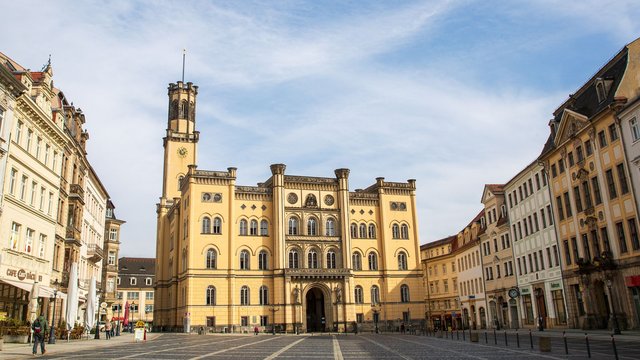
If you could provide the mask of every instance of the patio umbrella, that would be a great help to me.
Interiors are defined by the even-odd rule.
[[[90,283],[87,302],[86,313],[86,323],[88,328],[91,329],[95,326],[95,314],[97,306],[96,305],[96,281],[95,276],[92,276]]]
[[[39,286],[37,280],[33,285],[30,295],[29,309],[30,309],[29,316],[29,320],[32,324],[33,323],[37,317],[38,303],[38,296]]]
[[[127,300],[125,304],[124,314],[123,325],[126,327],[129,323],[129,304]]]
[[[76,321],[78,308],[78,263],[72,263],[71,266],[67,291],[68,291],[67,298],[67,310],[65,319],[69,332],[74,326]]]

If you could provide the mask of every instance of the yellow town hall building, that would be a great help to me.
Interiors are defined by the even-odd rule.
[[[285,175],[285,164],[271,164],[271,177],[256,186],[240,186],[236,184],[236,168],[231,167],[224,171],[197,170],[197,144],[200,136],[195,126],[197,86],[179,81],[169,85],[168,127],[164,139],[164,169],[162,197],[157,207],[157,257],[154,325],[164,330],[186,330],[203,326],[212,331],[246,331],[258,326],[261,330],[298,331],[352,330],[356,323],[362,331],[377,328],[388,330],[417,325],[424,319],[424,291],[419,248],[414,179],[404,183],[388,182],[381,178],[364,190],[349,191],[349,169],[337,169],[333,177],[317,177]]]

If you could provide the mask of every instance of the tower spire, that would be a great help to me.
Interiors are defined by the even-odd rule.
[[[182,82],[184,83],[185,66],[186,54],[186,49],[183,48],[182,66]]]

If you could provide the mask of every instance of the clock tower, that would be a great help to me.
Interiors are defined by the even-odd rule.
[[[162,196],[165,199],[172,199],[180,195],[179,185],[180,181],[186,174],[188,170],[188,165],[196,165],[196,147],[199,137],[199,132],[195,130],[195,113],[196,99],[198,87],[189,82],[185,83],[178,81],[179,82],[169,84],[168,91],[169,102],[168,115],[168,124],[165,137],[163,139],[165,152],[164,157],[163,189]]]

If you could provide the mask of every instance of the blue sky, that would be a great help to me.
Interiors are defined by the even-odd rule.
[[[88,156],[117,206],[116,213],[124,221],[121,256],[155,257],[155,205],[161,193],[163,138],[166,125],[166,84],[180,80],[182,48],[187,48],[186,80],[199,85],[197,127],[201,134],[198,168],[214,170],[238,166],[238,185],[253,185],[270,177],[270,163],[286,163],[288,175],[333,176],[334,168],[351,168],[350,188],[365,188],[381,175],[391,182],[417,178],[421,244],[459,232],[481,208],[480,197],[485,183],[505,183],[538,155],[548,134],[547,123],[556,107],[593,75],[613,54],[640,35],[640,8],[631,1],[263,1],[195,2],[150,1],[6,1],[2,6],[4,14],[15,14],[0,21],[0,50],[27,68],[39,70],[51,53],[55,83],[86,115],[89,133]]]

